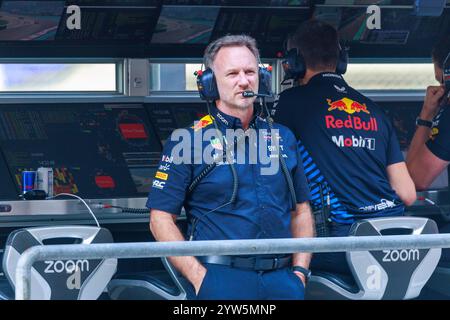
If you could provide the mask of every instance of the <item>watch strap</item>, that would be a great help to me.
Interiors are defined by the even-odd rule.
[[[311,272],[310,270],[300,266],[292,266],[291,270],[294,271],[296,271],[302,273],[305,277],[306,281],[307,279],[308,281],[311,276]]]
[[[419,126],[426,126],[424,127],[432,128],[432,121],[425,120],[421,119],[418,117],[416,119],[416,125]]]

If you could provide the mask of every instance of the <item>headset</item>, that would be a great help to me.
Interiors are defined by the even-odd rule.
[[[286,81],[291,79],[295,80],[302,79],[305,75],[307,67],[304,58],[301,53],[297,48],[292,48],[289,50],[287,50],[287,43],[285,43],[285,48],[284,53],[278,54],[282,59],[282,66],[284,70],[285,75],[282,84]],[[347,69],[348,61],[348,53],[347,49],[339,44],[339,55],[336,67],[336,74],[345,74]]]
[[[443,64],[443,86],[444,84],[446,94],[449,94],[450,92],[450,52],[449,52]]]
[[[197,85],[201,100],[214,101],[220,99],[219,93],[217,87],[217,85],[213,71],[208,67],[205,71],[197,71],[193,74],[196,76]],[[272,92],[271,87],[272,87],[271,74],[272,69],[270,65],[268,68],[259,66],[259,83],[258,94],[264,96],[272,96]]]

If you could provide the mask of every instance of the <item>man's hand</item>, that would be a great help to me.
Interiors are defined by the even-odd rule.
[[[304,274],[298,271],[293,271],[293,273],[299,277],[304,287],[305,287],[306,283],[306,279]]]
[[[422,110],[420,114],[420,119],[431,121],[434,117],[435,116],[439,106],[439,102],[445,91],[443,86],[429,86],[427,89],[426,95]]]
[[[206,268],[200,265],[200,266],[195,274],[190,280],[195,290],[195,294],[198,295],[199,291],[205,277],[206,273]]]

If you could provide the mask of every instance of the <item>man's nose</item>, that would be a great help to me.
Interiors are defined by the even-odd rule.
[[[239,74],[238,84],[241,86],[246,87],[248,86],[250,82],[248,77],[243,70]]]

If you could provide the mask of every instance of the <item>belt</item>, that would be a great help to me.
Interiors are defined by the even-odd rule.
[[[291,265],[292,258],[290,254],[289,256],[271,257],[273,258],[263,257],[250,257],[228,256],[203,256],[198,258],[202,263],[206,263],[215,264],[225,265],[237,268],[253,270],[258,271],[265,271],[278,269],[286,267]]]

